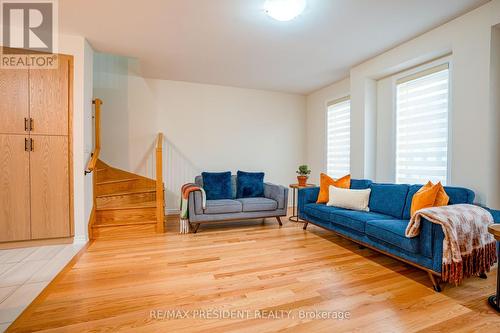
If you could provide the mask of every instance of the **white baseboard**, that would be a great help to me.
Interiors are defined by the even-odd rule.
[[[85,235],[75,235],[73,239],[73,243],[80,244],[84,244],[88,242],[88,237]]]
[[[166,215],[178,215],[180,214],[180,210],[178,209],[166,209]]]

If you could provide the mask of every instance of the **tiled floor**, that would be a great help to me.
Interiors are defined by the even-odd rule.
[[[4,332],[10,324],[21,313],[83,246],[85,244],[70,244],[66,245],[58,245],[6,250],[0,250],[0,332]]]

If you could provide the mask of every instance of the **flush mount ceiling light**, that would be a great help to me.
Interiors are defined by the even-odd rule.
[[[265,0],[264,8],[267,14],[274,19],[280,21],[289,21],[295,18],[301,14],[305,10],[307,1],[305,0]]]

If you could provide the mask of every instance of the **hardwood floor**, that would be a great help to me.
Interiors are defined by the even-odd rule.
[[[51,332],[257,332],[346,332],[359,331],[382,332],[452,332],[499,331],[500,315],[489,308],[485,298],[495,290],[496,273],[490,273],[487,281],[472,277],[461,287],[446,286],[442,293],[433,292],[427,273],[368,249],[361,249],[355,244],[312,225],[305,231],[297,224],[287,221],[281,229],[272,218],[264,223],[251,222],[202,226],[197,234],[177,235],[177,221],[168,219],[166,234],[154,234],[143,237],[96,240],[67,267],[13,324],[8,332],[46,331]],[[310,316],[338,316],[349,312],[349,319],[318,319]],[[169,310],[177,311],[177,318],[166,318]],[[229,315],[233,318],[216,319],[212,316]]]

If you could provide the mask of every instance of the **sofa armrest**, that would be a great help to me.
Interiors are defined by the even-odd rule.
[[[298,212],[299,217],[302,218],[303,216],[303,209],[306,204],[311,203],[315,203],[317,200],[319,193],[320,187],[309,187],[307,188],[303,188],[298,190],[297,212]]]
[[[443,246],[444,234],[441,225],[433,223],[424,218],[421,220],[420,243],[420,253],[424,256],[432,259],[432,269],[437,272],[441,272],[442,262]]]
[[[189,215],[190,217],[194,215],[202,215],[203,213],[203,204],[201,191],[194,191],[189,193]]]
[[[494,223],[499,224],[500,222],[500,210],[495,210],[488,208],[486,208],[491,214],[493,218]]]
[[[269,183],[264,183],[264,196],[269,199],[271,199],[277,201],[278,205],[278,209],[285,209],[286,211],[288,204],[288,188],[285,187],[280,185],[277,185]]]

